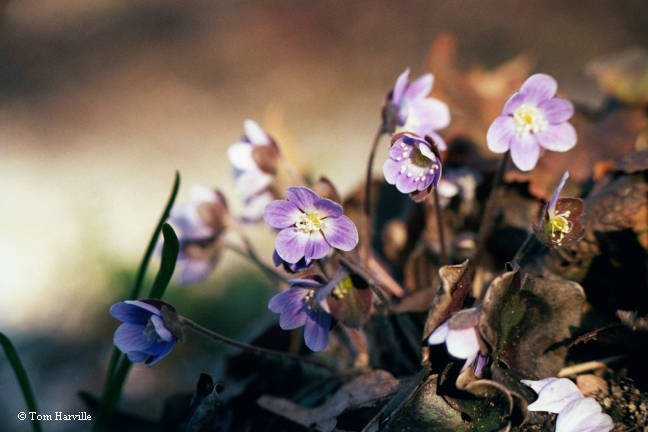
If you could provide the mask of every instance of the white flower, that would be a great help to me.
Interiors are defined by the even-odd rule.
[[[566,378],[559,379],[552,377],[537,381],[521,380],[522,383],[532,388],[538,395],[538,399],[527,407],[529,411],[546,411],[554,413],[558,413],[568,404],[574,400],[583,398],[583,395],[575,384],[570,380]]]
[[[607,432],[614,428],[614,424],[610,416],[601,412],[602,410],[600,406],[594,398],[582,398],[574,400],[564,407],[557,417],[556,426],[556,432]]]
[[[458,312],[432,332],[428,339],[428,344],[432,345],[444,343],[445,342],[448,353],[454,357],[466,360],[462,370],[466,368],[473,363],[480,351],[480,347],[478,333],[476,327],[479,320],[479,311],[476,309],[466,309]]]

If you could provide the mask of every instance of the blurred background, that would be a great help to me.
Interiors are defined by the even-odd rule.
[[[315,177],[325,173],[344,194],[361,183],[369,144],[378,125],[381,106],[397,75],[410,65],[414,77],[435,67],[428,62],[431,45],[441,34],[456,39],[459,66],[492,68],[525,52],[537,70],[556,76],[561,92],[580,103],[596,106],[604,99],[593,79],[585,74],[585,64],[593,58],[631,46],[648,44],[648,4],[643,0],[576,2],[530,0],[523,4],[514,0],[426,1],[252,1],[0,0],[0,191],[2,195],[0,255],[0,329],[14,340],[27,368],[42,411],[74,411],[85,409],[76,392],[99,393],[117,323],[108,314],[108,307],[130,287],[139,260],[169,192],[176,169],[183,177],[178,203],[186,199],[189,186],[196,182],[222,189],[236,208],[226,149],[242,135],[244,119],[256,119],[279,143],[292,160]],[[228,335],[246,339],[272,318],[266,310],[267,299],[275,292],[269,281],[237,257],[227,254],[209,280],[193,287],[170,286],[168,299],[181,305],[181,312]],[[165,397],[177,391],[190,391],[199,371],[217,374],[223,348],[190,335],[166,360],[151,369],[137,364],[127,384],[123,409],[155,420]],[[0,360],[0,413],[0,430],[22,430],[14,415],[24,407],[12,372],[3,356]],[[272,233],[260,226],[254,230],[262,254],[270,261]],[[84,425],[47,423],[46,430],[70,430]]]

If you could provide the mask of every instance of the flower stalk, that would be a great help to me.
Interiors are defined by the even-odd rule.
[[[369,155],[366,174],[363,212],[364,212],[363,234],[361,239],[360,254],[361,258],[364,262],[368,262],[371,249],[371,242],[373,222],[372,213],[371,188],[372,184],[373,165],[378,144],[383,134],[387,133],[386,131],[384,123],[378,130],[374,138]]]

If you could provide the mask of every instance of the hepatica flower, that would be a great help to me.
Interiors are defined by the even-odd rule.
[[[534,229],[539,240],[549,247],[558,246],[563,246],[576,241],[583,237],[584,233],[584,229],[579,219],[584,209],[584,202],[578,198],[559,198],[561,192],[569,176],[569,172],[565,172],[558,187],[556,189],[552,197],[545,207],[541,221]]]
[[[177,337],[168,329],[163,320],[161,308],[165,306],[173,309],[170,305],[158,300],[148,299],[144,300],[126,301],[114,304],[110,309],[110,315],[124,322],[117,329],[114,335],[114,345],[126,355],[131,362],[144,362],[149,365],[153,365],[169,353],[177,341]]]
[[[447,127],[450,122],[450,115],[448,107],[445,103],[437,99],[427,97],[433,86],[434,78],[432,74],[425,74],[410,83],[409,78],[410,71],[408,67],[397,79],[389,101],[394,108],[396,119],[396,131],[408,131],[423,137],[430,136],[437,142],[440,150],[446,150],[446,144],[435,131]]]
[[[554,97],[557,90],[557,84],[554,78],[545,74],[535,74],[527,79],[518,92],[512,95],[505,104],[501,116],[497,117],[489,129],[487,135],[487,142],[490,150],[497,153],[503,153],[509,150],[514,163],[521,171],[528,171],[534,168],[539,157],[541,147],[549,150],[562,152],[570,150],[576,143],[576,133],[573,127],[567,120],[572,117],[574,110],[572,104],[565,99]]]
[[[390,156],[383,165],[383,172],[387,182],[394,185],[401,193],[410,193],[414,199],[418,201],[424,198],[437,186],[441,176],[441,162],[435,148],[429,142],[417,135],[405,132],[394,135],[391,142]]]
[[[269,302],[268,307],[271,311],[280,314],[280,327],[285,330],[295,329],[304,325],[304,337],[306,345],[313,351],[322,351],[326,346],[331,323],[331,316],[324,310],[328,307],[319,302],[316,295],[318,289],[323,286],[320,282],[310,279],[294,279],[289,281],[292,285],[288,289],[274,296]]]
[[[262,217],[264,207],[274,198],[269,188],[276,173],[279,157],[279,151],[276,144],[263,130],[257,123],[251,120],[244,121],[245,136],[239,141],[228,148],[228,156],[231,164],[234,169],[235,181],[235,191],[243,200],[245,204],[243,219],[250,221],[258,221]]]
[[[428,344],[435,345],[445,343],[449,354],[457,358],[466,360],[463,369],[465,369],[473,363],[478,357],[480,351],[479,334],[478,336],[477,326],[479,322],[479,310],[474,308],[459,311],[454,314],[445,322],[432,332],[428,339]]]
[[[358,244],[358,233],[356,227],[348,217],[344,216],[342,206],[328,199],[321,198],[308,188],[302,187],[291,187],[286,190],[286,200],[276,200],[266,206],[263,215],[265,221],[271,226],[280,230],[275,240],[275,249],[280,258],[288,263],[293,264],[303,259],[307,262],[314,259],[320,259],[327,255],[332,247],[346,251],[352,250]]]

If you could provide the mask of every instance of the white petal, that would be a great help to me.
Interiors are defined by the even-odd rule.
[[[444,343],[450,330],[449,326],[447,321],[441,325],[434,330],[431,334],[428,339],[428,345],[434,345]]]
[[[267,135],[259,125],[255,121],[247,119],[244,123],[244,127],[246,135],[252,144],[257,145],[266,145],[270,143],[270,141]]]
[[[239,142],[232,145],[228,148],[228,157],[232,166],[237,170],[246,171],[252,169],[256,169],[257,166],[252,156],[252,145],[248,143],[243,142]]]
[[[474,327],[463,329],[451,329],[446,339],[446,344],[448,351],[452,356],[463,359],[474,358],[480,349],[476,331]]]
[[[582,394],[576,385],[570,380],[566,378],[561,378],[550,383],[541,389],[537,400],[528,406],[528,411],[545,411],[555,413],[559,413],[569,403],[577,399],[583,398]]]

